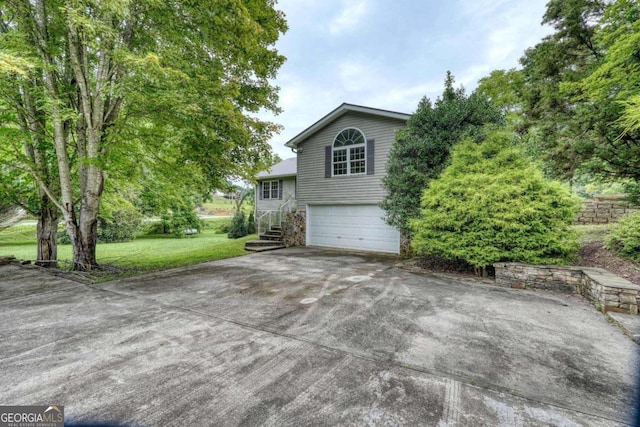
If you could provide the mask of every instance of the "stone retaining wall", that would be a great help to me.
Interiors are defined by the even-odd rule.
[[[582,283],[579,289],[580,294],[588,298],[601,310],[605,313],[610,312],[615,312],[633,314],[637,315],[640,302],[640,287],[603,269],[595,268],[584,269],[584,274]]]
[[[633,205],[623,200],[599,200],[587,200],[583,202],[583,209],[579,212],[576,220],[576,224],[584,225],[585,224],[604,224],[618,221],[623,216],[638,209],[633,207]]]
[[[576,267],[545,266],[516,263],[494,263],[495,271],[495,285],[520,289],[530,288],[541,289],[570,293],[576,293],[579,285],[581,284],[583,273],[582,268]]]
[[[282,238],[286,247],[297,246],[306,246],[306,211],[297,211],[287,214],[282,224]]]
[[[532,265],[517,263],[495,263],[495,285],[520,289],[533,288],[580,294],[592,301],[597,308],[605,313],[610,311],[637,315],[640,304],[640,286],[634,284],[603,269],[580,267],[565,267],[542,265]]]

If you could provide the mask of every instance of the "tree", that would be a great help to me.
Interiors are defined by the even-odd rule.
[[[578,114],[591,114],[595,118],[584,131],[598,135],[599,144],[595,146],[594,153],[598,160],[597,172],[602,175],[619,179],[630,178],[640,183],[640,131],[629,119],[633,117],[640,90],[638,83],[640,79],[640,5],[637,1],[619,0],[608,5],[594,35],[594,40],[604,53],[591,73],[579,81],[563,83],[561,88],[573,98]]]
[[[570,229],[579,208],[579,202],[559,183],[546,180],[541,172],[520,149],[512,133],[493,131],[479,144],[469,138],[453,148],[451,165],[423,193],[421,218],[411,221],[415,234],[412,245],[420,253],[440,256],[450,259],[462,259],[486,273],[486,267],[496,262],[505,261],[551,264],[560,263],[573,255],[578,248],[577,234]]]
[[[639,136],[628,134],[623,136],[618,122],[622,113],[619,94],[626,92],[617,76],[629,76],[623,86],[629,89],[635,87],[633,70],[638,60],[630,49],[623,55],[614,45],[631,47],[638,40],[632,36],[638,33],[633,24],[637,21],[637,2],[624,0],[613,2],[594,0],[554,0],[549,2],[542,22],[554,26],[555,32],[527,51],[521,60],[525,82],[522,92],[527,120],[540,132],[540,148],[556,177],[570,179],[584,170],[610,179],[638,176],[637,149]],[[614,70],[624,62],[630,66]]]
[[[475,93],[467,97],[464,88],[454,89],[454,77],[448,71],[445,82],[445,87],[442,97],[437,99],[434,106],[427,97],[421,100],[416,111],[408,121],[407,128],[398,132],[394,143],[391,149],[387,166],[387,174],[383,181],[387,194],[381,205],[386,212],[386,222],[399,229],[405,236],[410,237],[413,233],[409,223],[411,219],[419,218],[420,212],[420,199],[422,192],[431,180],[436,178],[449,162],[449,153],[454,144],[467,136],[476,137],[481,134],[483,125],[490,123],[501,123],[502,115],[497,107],[492,104],[484,97]]]
[[[44,192],[39,189],[37,184],[29,174],[19,170],[12,170],[4,167],[0,172],[0,195],[2,205],[11,212],[16,210],[8,208],[19,208],[37,218],[36,238],[37,244],[35,264],[43,267],[54,268],[58,266],[57,257],[57,229],[59,221],[59,211]],[[43,166],[41,170],[45,176],[51,177],[47,171],[49,166],[41,157],[34,155],[38,149],[30,150],[31,146],[29,142],[23,141],[27,153],[25,157],[31,167],[35,167],[39,163]],[[10,140],[5,140],[5,145],[0,150],[0,157],[5,164],[15,163],[15,159],[3,150],[11,147]],[[0,135],[3,134],[0,124]],[[22,157],[25,153],[19,153]]]
[[[152,149],[167,143],[178,153],[177,165],[196,164],[213,187],[229,176],[251,175],[270,160],[270,152],[267,140],[279,127],[251,116],[262,108],[277,112],[277,89],[269,83],[284,60],[272,46],[287,27],[282,13],[275,10],[270,0],[177,2],[94,0],[85,1],[39,0],[30,1],[10,0],[0,4],[0,67],[5,85],[10,74],[19,93],[27,93],[45,121],[36,131],[27,126],[25,132],[33,139],[46,133],[48,139],[34,144],[46,151],[44,157],[55,159],[55,183],[48,182],[45,175],[26,160],[21,164],[37,182],[40,189],[63,216],[66,229],[73,242],[75,269],[90,269],[98,266],[96,257],[97,225],[100,203],[108,173],[117,172],[124,152],[134,144],[145,143],[145,154],[153,156]],[[20,112],[27,101],[16,98],[14,91],[0,93],[3,103]]]
[[[0,170],[0,198],[6,203],[20,207],[38,218],[37,229],[37,245],[36,264],[45,267],[57,267],[57,230],[60,214],[51,197],[60,195],[57,179],[57,165],[52,150],[51,131],[42,100],[42,94],[39,88],[25,87],[20,83],[28,76],[18,68],[24,62],[7,60],[7,54],[0,51],[0,137],[3,142],[0,146],[0,160],[3,166]],[[0,35],[5,31],[0,20]],[[48,187],[46,192],[39,182]],[[10,99],[13,106],[4,101]],[[12,45],[10,38],[6,44]]]
[[[495,70],[491,72],[489,76],[480,79],[475,93],[485,97],[495,105],[500,108],[505,115],[513,114],[519,117],[522,111],[522,99],[520,93],[522,92],[523,78],[522,71],[514,68],[508,70]]]

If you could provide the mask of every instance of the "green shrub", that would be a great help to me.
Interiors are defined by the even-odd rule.
[[[253,211],[250,213],[248,217],[247,224],[247,234],[252,234],[256,233],[256,228],[254,215]]]
[[[162,221],[154,221],[152,222],[147,222],[144,226],[143,234],[147,235],[162,234],[167,234],[169,233],[165,231],[165,227]]]
[[[99,243],[110,243],[131,241],[140,230],[142,223],[142,215],[138,209],[132,204],[121,200],[119,203],[103,207],[98,218],[98,229],[97,238]]]
[[[58,228],[57,237],[57,243],[62,245],[71,244],[71,239],[66,230],[63,226]]]
[[[624,217],[615,225],[607,239],[606,243],[606,247],[624,257],[640,263],[640,211],[628,214]]]
[[[579,247],[577,235],[570,227],[579,208],[579,201],[559,183],[546,180],[542,174],[515,144],[512,135],[495,131],[490,133],[482,144],[467,140],[460,143],[452,152],[452,163],[424,192],[422,200],[422,217],[411,222],[415,235],[412,245],[419,253],[441,256],[449,260],[462,259],[473,265],[479,271],[496,262],[507,261],[540,264],[558,264],[573,256]]]
[[[165,213],[161,217],[161,222],[164,234],[173,234],[179,237],[184,235],[186,229],[195,229],[199,231],[202,229],[202,224],[195,211],[193,204],[186,204],[182,205],[174,205],[171,210]]]
[[[239,211],[233,216],[231,228],[228,233],[228,237],[232,239],[236,239],[247,235],[247,228],[244,211]]]

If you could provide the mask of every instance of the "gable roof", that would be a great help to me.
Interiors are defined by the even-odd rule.
[[[286,159],[272,166],[269,170],[263,171],[257,174],[258,179],[282,177],[296,176],[297,172],[297,158],[292,158]]]
[[[357,112],[402,120],[406,121],[412,116],[408,114],[368,107],[345,103],[344,103],[326,115],[306,129],[290,140],[284,145],[290,148],[296,148],[298,144],[322,128],[329,123],[348,112]]]

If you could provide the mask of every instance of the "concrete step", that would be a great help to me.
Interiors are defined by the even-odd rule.
[[[285,248],[285,246],[283,245],[272,245],[270,246],[254,246],[256,247],[250,246],[245,246],[245,250],[257,252],[261,252],[266,251],[281,249]]]
[[[274,225],[270,227],[271,230],[276,231],[281,231],[283,227]]]
[[[282,236],[280,233],[276,234],[270,233],[267,232],[267,233],[262,234],[259,236],[261,240],[277,241],[281,241],[282,240]]]
[[[248,241],[246,242],[246,246],[270,246],[275,245],[282,244],[282,241],[278,240],[279,241],[273,240],[266,240],[260,239],[262,240],[254,240]]]
[[[638,344],[640,344],[640,315],[623,314],[623,313],[608,312],[607,316],[616,324],[634,341]]]

